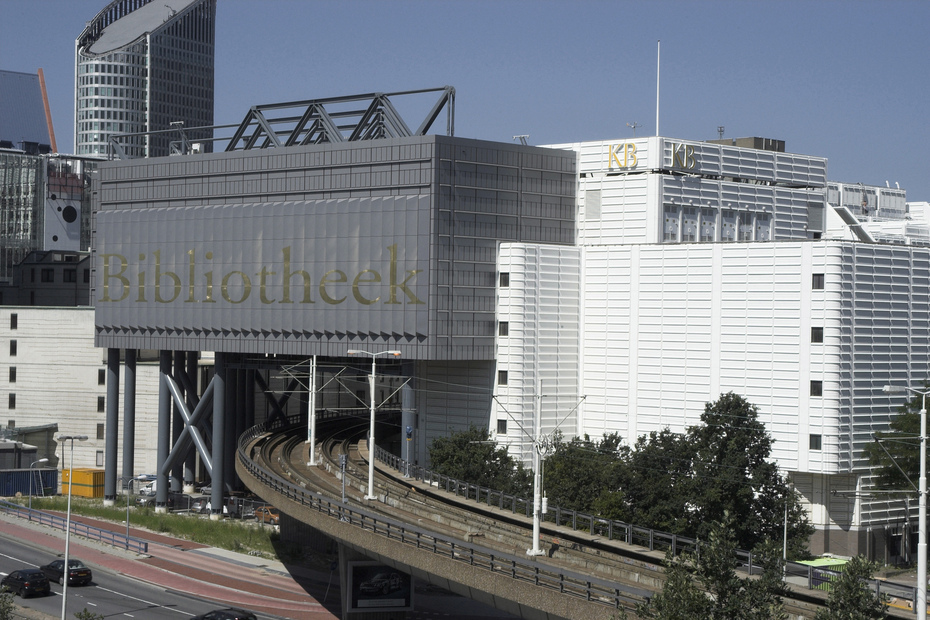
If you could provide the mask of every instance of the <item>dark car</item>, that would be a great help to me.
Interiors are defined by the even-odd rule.
[[[50,584],[48,579],[42,571],[38,569],[23,569],[14,571],[0,580],[0,590],[9,592],[13,592],[24,598],[34,595],[48,595],[50,592]]]
[[[68,585],[88,585],[92,580],[92,570],[79,560],[75,559],[68,559],[69,568]],[[64,585],[63,569],[64,565],[64,560],[56,560],[39,568],[49,580]]]
[[[191,620],[257,620],[256,615],[250,611],[234,608],[226,608],[228,609],[214,610],[191,618]]]
[[[387,594],[402,588],[402,579],[400,575],[396,573],[377,573],[375,576],[361,583],[359,586],[360,592],[368,594]]]

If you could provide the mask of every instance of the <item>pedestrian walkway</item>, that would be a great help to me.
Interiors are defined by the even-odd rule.
[[[296,620],[334,620],[340,617],[339,575],[304,567],[286,567],[281,562],[215,548],[132,527],[129,535],[149,542],[148,554],[142,555],[72,535],[70,541],[70,555],[79,557],[93,569],[114,572],[170,590],[217,602],[217,607],[233,606],[245,608],[269,615]],[[0,512],[0,532],[55,555],[64,554],[64,532]],[[124,533],[126,526],[72,515],[72,520]]]

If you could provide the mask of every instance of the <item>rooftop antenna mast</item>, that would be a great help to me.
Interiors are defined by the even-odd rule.
[[[641,126],[640,124],[634,121],[633,123],[626,123],[628,127],[632,128],[633,132],[633,136],[635,139],[636,135],[636,128]]]
[[[657,42],[657,67],[656,90],[656,134],[657,138],[660,135],[659,130],[659,97],[660,89],[659,91],[660,81],[660,46],[661,42],[659,39]]]
[[[718,137],[719,140],[722,140],[724,135],[725,130],[725,126],[722,126],[722,125],[717,127]]]
[[[525,134],[521,135],[515,135],[513,136],[513,140],[518,140],[519,138],[521,145],[527,146],[527,141],[529,134]]]

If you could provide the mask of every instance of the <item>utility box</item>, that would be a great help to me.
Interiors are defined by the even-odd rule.
[[[75,496],[91,498],[102,498],[104,495],[104,469],[98,469],[81,468],[73,470],[62,469],[62,495],[69,494],[69,486],[71,495]]]
[[[838,580],[841,573],[843,573],[848,560],[836,558],[816,558],[818,559],[797,562],[801,564],[812,567],[812,580],[811,585],[815,589],[830,591],[831,583]]]

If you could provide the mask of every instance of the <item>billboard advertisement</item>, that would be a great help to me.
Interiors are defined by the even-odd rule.
[[[97,330],[155,338],[162,334],[210,335],[250,335],[262,339],[320,340],[331,334],[395,334],[409,338],[425,338],[429,292],[430,209],[428,196],[391,196],[294,202],[105,210],[98,214],[94,290]],[[150,340],[153,349],[160,343]]]
[[[348,612],[393,610],[394,611],[413,611],[413,586],[411,577],[388,566],[374,562],[348,562]]]

